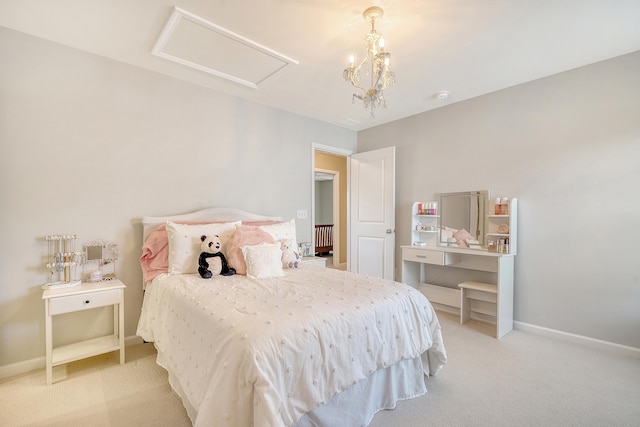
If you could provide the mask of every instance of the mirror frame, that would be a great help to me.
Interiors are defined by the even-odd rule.
[[[445,226],[445,216],[447,212],[445,208],[445,199],[454,197],[458,198],[463,197],[479,197],[480,203],[478,203],[478,218],[476,222],[477,229],[477,233],[476,237],[483,249],[486,249],[486,231],[488,228],[488,217],[487,217],[490,198],[490,194],[489,190],[480,190],[476,191],[471,191],[444,193],[437,194],[439,206],[439,219],[438,246],[449,246],[449,241],[443,241],[443,235],[442,230]],[[471,228],[470,224],[465,228],[466,230],[471,232]],[[469,218],[469,222],[471,222],[471,218]]]

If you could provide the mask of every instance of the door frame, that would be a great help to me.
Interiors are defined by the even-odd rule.
[[[311,221],[311,238],[313,247],[315,248],[315,226],[316,222],[315,217],[315,153],[318,151],[342,156],[346,157],[347,175],[345,178],[347,183],[346,207],[347,211],[346,231],[347,239],[347,248],[340,248],[341,251],[346,251],[347,259],[347,271],[350,271],[350,252],[348,247],[350,238],[350,223],[351,219],[349,185],[350,187],[350,156],[357,151],[327,145],[314,142],[312,142],[311,149]]]
[[[338,171],[320,168],[317,168],[313,171],[333,175],[332,184],[332,207],[333,229],[333,233],[334,237],[333,242],[333,249],[332,266],[340,265],[339,260],[342,249],[340,243],[340,233],[341,229],[340,220],[340,214],[339,210],[340,206],[340,178]],[[314,229],[312,229],[313,236],[315,237]],[[315,214],[315,206],[312,207]],[[339,237],[336,240],[335,236]],[[315,190],[316,185],[313,186]],[[315,194],[314,196],[314,203],[315,201]],[[313,226],[315,226],[315,220]],[[314,246],[315,242],[313,242]]]

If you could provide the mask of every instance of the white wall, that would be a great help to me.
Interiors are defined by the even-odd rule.
[[[324,181],[315,181],[315,220],[316,224],[333,224],[333,180],[328,180]]]
[[[436,193],[488,189],[494,197],[507,196],[519,198],[518,254],[516,259],[514,316],[517,321],[634,347],[640,348],[640,184],[640,52],[632,54],[542,79],[377,127],[358,133],[358,150],[363,151],[393,145],[397,146],[397,244],[397,266],[401,266],[399,246],[410,241],[410,211],[413,200],[433,200]]]
[[[0,367],[44,356],[44,311],[40,286],[48,279],[43,263],[47,248],[42,236],[57,233],[77,234],[79,243],[100,239],[116,241],[120,248],[119,277],[126,283],[126,336],[134,336],[142,299],[140,266],[141,228],[136,222],[141,216],[180,213],[210,206],[236,207],[263,214],[294,218],[297,209],[311,210],[311,142],[356,151],[356,132],[227,96],[155,73],[65,47],[0,27],[0,233],[3,243],[0,247]],[[57,345],[85,336],[81,331],[88,327],[88,335],[100,334],[110,315],[109,309],[58,317],[54,324]],[[310,220],[296,220],[300,241],[311,241]]]

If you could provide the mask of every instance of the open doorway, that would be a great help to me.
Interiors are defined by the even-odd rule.
[[[347,243],[347,214],[347,187],[348,183],[347,156],[318,150],[314,150],[314,213],[313,217],[314,249],[316,256],[327,258],[327,266],[344,270],[347,270],[347,256],[348,252]]]

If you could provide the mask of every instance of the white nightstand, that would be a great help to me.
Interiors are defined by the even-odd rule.
[[[120,350],[120,364],[125,364],[124,327],[124,293],[125,285],[119,280],[91,283],[83,283],[77,286],[67,288],[44,290],[42,297],[45,303],[46,366],[46,382],[49,386],[52,382],[52,367],[85,358],[113,351]],[[114,311],[114,317],[113,334],[59,347],[53,349],[52,328],[52,317],[55,315],[85,310],[109,305],[113,305]]]
[[[322,267],[326,267],[326,258],[311,256],[307,257],[302,257],[302,263],[307,264],[317,265]]]

